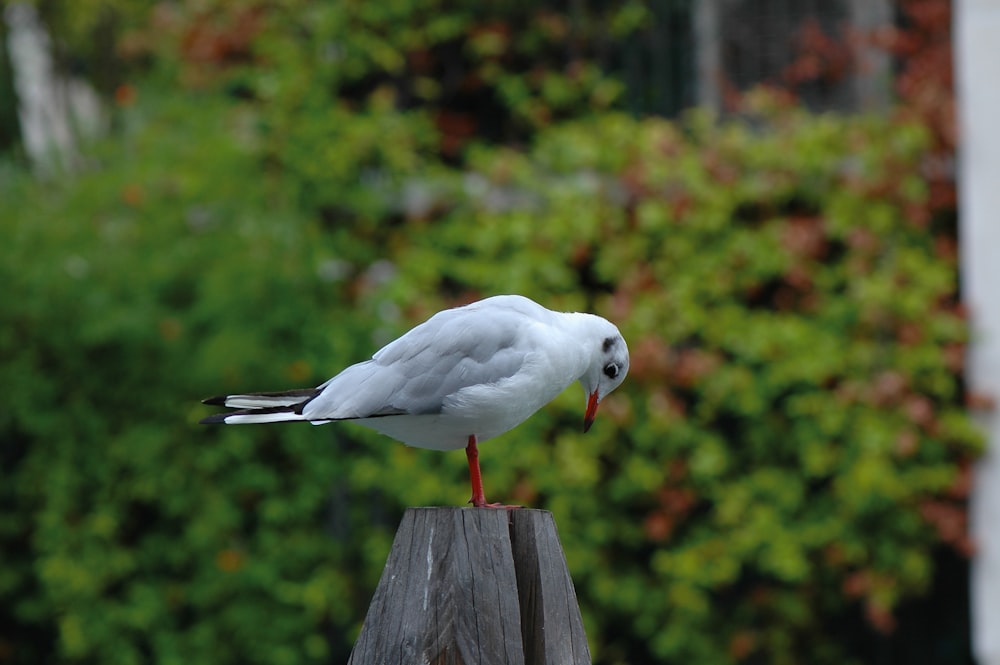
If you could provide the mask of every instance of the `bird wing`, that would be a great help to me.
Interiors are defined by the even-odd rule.
[[[392,415],[440,413],[446,398],[465,387],[493,384],[514,375],[520,370],[531,350],[528,339],[538,322],[517,307],[506,307],[499,303],[492,307],[481,307],[489,300],[477,303],[480,307],[464,307],[441,312],[384,347],[369,360],[349,367],[320,386],[320,394],[304,406],[303,415],[310,420],[330,420]]]

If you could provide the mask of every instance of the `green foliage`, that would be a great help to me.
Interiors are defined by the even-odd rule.
[[[753,99],[744,120],[721,123],[697,113],[682,124],[613,116],[562,126],[541,134],[531,154],[485,151],[474,158],[473,192],[444,217],[409,234],[397,296],[402,302],[436,291],[475,295],[514,290],[559,307],[597,310],[619,322],[633,353],[632,375],[602,408],[605,423],[585,437],[572,430],[583,396],[570,393],[508,439],[512,455],[483,454],[490,478],[509,483],[517,498],[551,507],[564,527],[562,533],[600,662],[729,662],[757,655],[773,662],[844,662],[852,656],[833,627],[860,609],[876,629],[890,631],[899,600],[926,591],[933,574],[933,548],[942,540],[967,551],[961,525],[968,462],[979,442],[962,409],[958,378],[966,331],[956,296],[954,256],[945,237],[926,226],[919,163],[928,141],[922,128],[883,117],[813,117],[762,97]]]
[[[4,179],[0,271],[4,282],[0,374],[6,400],[0,420],[5,481],[0,485],[0,530],[5,558],[0,586],[5,618],[0,639],[20,662],[315,662],[346,648],[378,574],[394,520],[379,519],[379,493],[356,481],[348,491],[347,475],[392,448],[371,446],[347,455],[353,441],[340,430],[222,430],[197,427],[201,396],[249,385],[317,384],[328,371],[372,351],[379,298],[354,301],[378,285],[353,258],[364,253],[349,235],[330,237],[294,209],[280,189],[257,165],[255,144],[246,137],[251,112],[205,96],[181,100],[147,99],[127,119],[137,130],[118,143],[92,149],[90,170],[62,182],[35,183],[18,176]],[[324,630],[338,636],[328,644]]]
[[[522,140],[554,121],[610,109],[621,101],[624,86],[607,71],[615,40],[625,40],[638,31],[648,11],[638,2],[613,3],[607,6],[579,4],[565,12],[545,6],[505,3],[411,1],[371,3],[294,0],[277,5],[256,0],[185,0],[157,10],[149,27],[130,30],[122,39],[129,51],[156,55],[155,63],[191,86],[229,88],[258,101],[268,109],[264,120],[279,141],[290,135],[309,141],[313,122],[323,120],[322,133],[337,132],[337,115],[375,105],[383,110],[419,112],[441,135],[436,148],[450,161],[461,161],[463,151],[474,141],[506,142]],[[395,113],[392,122],[407,124],[407,113]],[[419,131],[399,139],[418,141],[425,131]],[[286,158],[282,142],[278,157]]]
[[[484,17],[479,4],[440,12],[424,3],[288,3],[283,12],[262,3],[183,2],[161,7],[147,40],[165,74],[178,74],[192,92],[157,95],[143,86],[117,110],[121,137],[87,149],[87,171],[35,183],[12,167],[0,170],[0,279],[0,382],[6,402],[0,413],[0,663],[12,652],[14,662],[323,662],[344,660],[381,570],[400,511],[407,505],[463,503],[468,497],[463,457],[409,449],[353,426],[197,428],[201,397],[220,392],[315,385],[443,306],[498,292],[521,292],[553,308],[597,311],[619,323],[633,351],[632,375],[605,403],[590,434],[579,432],[584,396],[573,388],[514,432],[482,446],[488,497],[552,509],[558,519],[597,662],[846,662],[866,660],[839,626],[864,621],[888,631],[900,601],[926,591],[941,543],[962,549],[963,477],[978,443],[962,410],[959,374],[966,332],[956,298],[954,244],[927,214],[928,192],[919,168],[929,142],[924,127],[892,118],[812,116],[757,97],[738,121],[693,114],[680,124],[605,113],[618,89],[588,58],[562,69],[553,54],[575,38],[590,56],[601,23],[626,36],[643,20],[639,2],[568,20],[539,11],[523,27],[501,8]],[[438,69],[455,54],[464,80],[503,110],[457,130],[449,113],[463,88]],[[480,138],[533,138],[530,150],[470,144],[470,132]]]
[[[572,389],[522,427],[482,448],[489,497],[549,508],[557,514],[598,662],[732,662],[757,654],[775,662],[841,662],[857,657],[831,627],[861,611],[875,627],[889,628],[896,604],[928,587],[936,543],[963,544],[949,527],[961,512],[960,476],[977,443],[961,410],[957,375],[966,330],[954,302],[956,266],[918,213],[926,195],[917,174],[925,139],[921,128],[878,118],[815,117],[762,104],[746,120],[721,123],[697,114],[681,125],[609,115],[544,131],[529,153],[483,148],[469,155],[473,170],[456,175],[439,166],[419,181],[405,175],[428,160],[418,138],[381,143],[370,138],[396,121],[389,112],[333,113],[319,152],[288,140],[282,171],[266,168],[275,149],[257,107],[202,95],[168,101],[141,95],[122,141],[91,150],[91,170],[60,182],[35,183],[12,174],[4,180],[0,268],[8,296],[0,307],[3,465],[0,526],[5,562],[0,581],[8,643],[21,659],[72,662],[316,662],[344,658],[378,576],[399,512],[406,505],[463,503],[467,490],[461,456],[411,450],[350,426],[203,429],[197,398],[220,391],[314,385],[442,305],[493,292],[518,291],[556,308],[596,310],[619,322],[633,352],[632,376],[602,406],[599,422],[587,436],[578,431],[583,397]],[[408,181],[422,183],[438,197],[416,217],[392,204]],[[388,179],[365,179],[373,153]],[[330,220],[323,207],[339,200],[343,216]]]

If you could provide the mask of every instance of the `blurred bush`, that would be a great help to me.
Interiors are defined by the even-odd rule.
[[[157,5],[147,29],[126,31],[117,44],[148,64],[149,83],[116,88],[118,136],[87,151],[87,169],[55,180],[37,182],[9,163],[0,172],[0,274],[7,294],[0,301],[0,463],[0,662],[323,662],[344,661],[379,576],[399,515],[408,504],[460,505],[469,495],[462,456],[410,449],[349,425],[200,429],[198,398],[221,392],[315,385],[443,306],[499,292],[520,292],[554,308],[598,311],[619,323],[633,351],[632,376],[604,405],[591,433],[579,433],[584,395],[573,388],[523,426],[483,447],[488,496],[555,511],[598,662],[857,662],[871,659],[854,637],[860,622],[890,632],[899,603],[927,591],[941,544],[966,552],[964,517],[968,464],[979,444],[963,412],[960,378],[966,331],[956,292],[954,231],[930,213],[923,161],[931,144],[928,130],[913,118],[809,116],[776,96],[751,96],[737,117],[724,121],[696,112],[678,124],[611,113],[617,84],[584,64],[601,49],[586,39],[578,68],[551,65],[573,36],[562,16],[535,15],[522,35],[504,13],[487,21],[470,6],[442,14],[418,3],[379,5],[197,2]],[[607,22],[626,35],[642,13],[629,4],[578,23]],[[489,112],[462,104],[492,99]]]
[[[956,293],[955,244],[929,222],[920,163],[930,139],[922,126],[879,117],[811,116],[767,94],[749,96],[741,119],[722,122],[698,112],[680,124],[610,115],[546,130],[530,153],[487,150],[476,156],[467,199],[434,223],[412,227],[399,288],[404,301],[430,291],[484,294],[507,290],[534,295],[559,308],[597,310],[619,322],[633,353],[628,383],[601,406],[606,425],[583,437],[574,427],[582,396],[569,392],[559,404],[510,437],[516,463],[507,478],[520,500],[555,510],[600,662],[733,662],[756,657],[768,662],[842,663],[852,660],[850,618],[860,612],[874,629],[889,633],[900,600],[926,591],[933,577],[935,544],[943,542],[969,554],[964,513],[970,459],[979,444],[961,406],[960,372],[966,331]],[[521,436],[552,444],[521,444]]]
[[[6,398],[0,419],[4,475],[0,527],[4,556],[0,585],[4,616],[0,660],[15,662],[298,662],[321,659],[329,650],[322,631],[334,632],[333,644],[346,649],[344,627],[355,623],[378,570],[350,561],[379,538],[369,530],[359,537],[346,504],[331,505],[346,484],[343,443],[310,429],[256,432],[202,429],[194,425],[205,412],[197,399],[232,385],[318,383],[329,369],[372,351],[373,303],[355,303],[349,289],[361,287],[350,242],[336,246],[292,206],[254,159],[255,149],[244,112],[210,97],[149,99],[129,117],[140,130],[92,151],[90,170],[61,182],[33,182],[24,177],[4,178],[0,269],[4,282],[0,376]],[[374,510],[360,508],[366,526]]]
[[[375,246],[366,234],[307,215],[288,195],[295,168],[275,177],[259,166],[254,110],[194,94],[169,100],[153,98],[131,111],[137,131],[92,153],[92,170],[61,183],[5,178],[1,263],[7,294],[2,307],[3,461],[3,593],[7,648],[20,661],[57,658],[69,662],[304,662],[344,656],[376,580],[398,513],[404,505],[464,501],[464,465],[454,457],[404,448],[347,426],[199,429],[197,397],[221,391],[315,384],[440,306],[488,293],[515,291],[564,309],[595,309],[619,322],[634,352],[631,379],[602,407],[603,424],[586,436],[578,432],[583,397],[571,391],[524,426],[483,449],[490,496],[555,510],[600,662],[735,661],[759,652],[776,661],[841,662],[851,655],[831,625],[861,608],[874,626],[889,630],[897,602],[928,587],[937,542],[966,548],[962,518],[966,464],[977,443],[961,410],[958,377],[966,331],[954,295],[954,248],[928,230],[920,209],[926,195],[917,167],[926,136],[920,127],[871,118],[812,117],[764,98],[746,119],[722,123],[697,113],[682,125],[610,115],[545,130],[530,153],[482,148],[466,173],[439,172],[432,215],[402,216]],[[348,178],[325,193],[335,201]]]

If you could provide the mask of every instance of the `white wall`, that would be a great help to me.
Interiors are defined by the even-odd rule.
[[[963,295],[971,310],[974,339],[968,356],[967,376],[971,390],[990,395],[1000,400],[1000,0],[958,0],[954,6],[956,81],[960,118],[959,184]],[[978,413],[989,440],[989,450],[977,466],[971,506],[973,536],[977,544],[977,552],[973,560],[971,585],[974,656],[980,665],[1000,665],[1000,409]]]

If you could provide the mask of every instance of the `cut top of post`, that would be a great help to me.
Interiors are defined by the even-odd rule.
[[[358,665],[409,665],[413,663],[503,665],[589,664],[591,660],[578,604],[551,512],[525,509],[509,510],[474,508],[408,508],[399,527],[383,573],[349,662]]]

